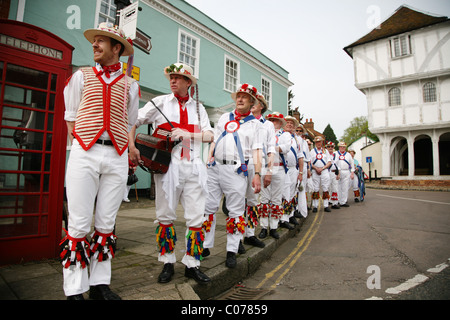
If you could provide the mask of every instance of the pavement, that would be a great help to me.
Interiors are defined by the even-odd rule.
[[[199,285],[195,281],[184,276],[184,266],[181,262],[184,252],[185,244],[183,236],[186,230],[183,214],[183,209],[180,205],[177,210],[178,220],[174,222],[178,240],[176,247],[177,262],[175,266],[175,274],[171,282],[164,284],[157,283],[158,276],[162,269],[163,265],[158,259],[155,237],[156,223],[155,200],[139,197],[139,199],[130,198],[131,202],[127,203],[123,202],[117,216],[115,233],[118,238],[116,255],[112,262],[112,278],[110,288],[125,300],[197,300],[218,299],[221,294],[237,285],[248,276],[254,273],[262,262],[268,259],[278,246],[297,233],[305,219],[297,219],[300,223],[294,230],[278,229],[281,238],[276,240],[271,237],[264,239],[265,248],[261,248],[245,245],[246,254],[238,254],[236,268],[231,269],[225,266],[226,254],[226,241],[225,222],[226,216],[220,209],[217,216],[215,247],[210,249],[211,255],[205,258],[201,263],[201,270],[211,278],[211,283],[204,285]],[[63,289],[62,266],[58,258],[13,265],[0,266],[0,300],[66,300]],[[261,228],[257,227],[256,236]],[[86,292],[85,299],[89,298]]]
[[[236,268],[232,269],[225,266],[226,250],[225,214],[220,210],[217,214],[217,221],[215,247],[211,249],[211,254],[201,262],[201,270],[213,280],[208,285],[199,285],[195,281],[184,276],[184,266],[180,262],[183,255],[185,245],[183,236],[186,229],[181,205],[177,210],[178,220],[174,223],[178,238],[176,249],[177,262],[175,266],[175,274],[171,282],[164,284],[157,283],[158,276],[162,269],[163,264],[158,261],[158,255],[155,238],[156,225],[155,201],[140,196],[139,200],[130,197],[131,203],[122,202],[116,221],[116,234],[118,238],[116,255],[112,262],[112,274],[111,289],[121,296],[123,300],[198,300],[219,299],[224,292],[236,286],[243,280],[254,273],[262,262],[268,259],[277,248],[288,239],[300,231],[306,218],[298,219],[299,224],[295,229],[290,231],[279,228],[280,239],[276,240],[270,237],[264,239],[265,249],[244,245],[247,253],[238,255]],[[0,266],[0,300],[66,300],[63,291],[62,266],[59,260],[57,258],[14,265]],[[393,189],[423,190],[436,191],[431,188],[423,187],[418,188],[405,186],[397,186]],[[389,188],[374,182],[365,184],[367,188],[376,188],[385,189]],[[261,228],[257,227],[256,236]]]

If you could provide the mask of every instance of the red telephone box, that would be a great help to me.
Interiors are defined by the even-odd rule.
[[[65,80],[71,75],[71,64],[73,47],[63,40],[47,31],[32,25],[11,20],[0,19],[0,186],[0,265],[56,257],[59,251],[58,247],[61,236],[64,193],[64,180],[67,137],[67,130],[64,119],[64,106],[63,91]]]

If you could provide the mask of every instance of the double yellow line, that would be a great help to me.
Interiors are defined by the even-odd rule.
[[[275,282],[271,287],[273,290],[277,285],[287,273],[288,273],[308,247],[311,241],[314,237],[318,230],[322,221],[324,215],[324,211],[322,209],[322,200],[313,221],[309,227],[308,230],[298,243],[294,250],[274,269],[270,272],[265,275],[265,279],[258,284],[257,288],[261,288],[267,281],[274,277],[276,273],[280,270],[287,264],[288,264],[285,270],[281,274],[275,281]]]

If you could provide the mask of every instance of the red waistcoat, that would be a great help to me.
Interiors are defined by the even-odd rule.
[[[97,141],[104,131],[107,131],[118,154],[121,156],[128,146],[128,111],[124,104],[125,76],[126,75],[122,74],[109,84],[105,83],[101,76],[95,76],[99,72],[94,68],[89,67],[81,69],[84,77],[84,88],[82,97],[75,121],[74,136],[78,141],[84,150],[89,150],[92,146]],[[128,77],[127,90],[125,104],[128,105],[128,95],[131,84],[134,79]]]

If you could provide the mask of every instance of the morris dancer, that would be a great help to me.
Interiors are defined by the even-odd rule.
[[[271,121],[274,126],[274,130],[276,138],[276,144],[275,149],[276,153],[274,161],[271,183],[268,187],[262,189],[260,199],[260,216],[261,230],[259,236],[262,239],[266,238],[268,234],[277,240],[279,237],[277,230],[280,219],[283,213],[282,199],[286,176],[286,173],[288,169],[285,157],[291,146],[291,138],[289,133],[283,131],[282,127],[286,124],[286,122],[283,115],[277,112],[266,115],[266,119]]]
[[[322,196],[324,208],[325,212],[331,212],[331,210],[328,206],[330,196],[328,190],[330,182],[329,174],[327,169],[331,166],[331,162],[327,154],[327,152],[322,146],[324,140],[322,136],[318,136],[314,138],[315,146],[310,152],[311,156],[312,166],[312,179],[313,183],[314,191],[312,195],[312,202],[313,212],[317,212],[319,201],[320,196],[319,191],[322,187]]]
[[[344,141],[340,141],[338,145],[339,150],[335,154],[335,161],[340,173],[338,199],[339,197],[339,203],[341,207],[349,207],[347,200],[348,198],[349,187],[350,181],[354,180],[354,171],[355,171],[353,158],[346,150],[347,145]]]
[[[284,204],[284,213],[280,220],[280,226],[287,229],[292,230],[293,228],[289,223],[296,225],[298,225],[298,223],[294,216],[294,211],[296,210],[298,202],[298,185],[302,183],[303,177],[303,166],[304,157],[297,136],[295,135],[295,131],[299,124],[298,120],[291,116],[285,116],[286,124],[284,127],[284,131],[290,134],[291,138],[291,146],[286,156],[286,160],[288,168],[287,176],[286,178]],[[302,170],[299,170],[300,167]]]
[[[273,162],[275,151],[275,130],[272,122],[265,119],[263,115],[268,109],[267,103],[265,99],[261,94],[257,94],[257,98],[258,102],[251,108],[252,115],[262,123],[263,130],[261,132],[263,145],[262,160],[262,174],[263,176],[261,186],[262,188],[266,188],[270,185],[273,171]],[[255,230],[259,222],[259,198],[258,194],[255,194],[250,184],[248,184],[246,196],[247,201],[246,214],[247,225],[245,230],[244,239],[244,244],[255,246],[260,248],[265,247],[265,243],[256,238],[255,234]],[[249,176],[254,172],[249,170]]]
[[[354,149],[349,149],[348,153],[349,152],[352,158],[353,162],[354,173],[350,177],[350,186],[353,190],[354,194],[354,201],[359,203],[361,194],[360,192],[359,183],[358,177],[356,173],[359,169],[358,170],[359,164],[358,162],[354,157],[356,153]]]
[[[96,66],[83,68],[74,73],[68,81],[64,91],[66,109],[65,117],[72,146],[66,172],[66,187],[69,215],[68,232],[61,244],[63,265],[64,291],[68,299],[83,300],[83,293],[90,289],[89,297],[93,299],[120,300],[119,296],[110,290],[111,272],[111,260],[114,256],[116,238],[113,233],[116,216],[123,197],[123,190],[128,174],[128,132],[137,118],[139,99],[139,88],[137,82],[122,73],[122,64],[118,61],[121,55],[128,56],[133,54],[133,45],[125,37],[123,31],[107,23],[101,23],[97,29],[88,29],[83,34],[92,45]],[[90,249],[86,237],[90,230],[95,206],[94,232]],[[89,263],[90,277],[87,268]]]
[[[339,169],[336,164],[336,158],[335,145],[331,140],[326,144],[326,148],[328,152],[329,157],[331,161],[331,165],[329,169],[330,181],[329,191],[331,194],[330,202],[331,208],[336,209],[340,209],[338,196],[338,192],[339,186],[338,188],[340,177],[340,173]]]
[[[218,209],[223,194],[226,198],[226,205],[229,212],[226,221],[227,244],[226,248],[227,252],[226,267],[235,268],[237,264],[236,256],[246,225],[243,215],[245,208],[245,199],[247,187],[247,183],[251,183],[255,193],[259,193],[261,188],[261,152],[262,148],[261,135],[262,124],[251,114],[251,107],[257,102],[257,90],[249,84],[243,84],[238,90],[231,95],[236,104],[236,109],[230,113],[226,113],[221,116],[215,129],[214,143],[211,143],[208,164],[208,194],[205,211],[205,228],[207,232],[205,238],[205,256],[209,255],[209,248],[213,248],[215,233],[215,214]],[[249,170],[254,170],[253,180],[248,182]],[[249,161],[253,156],[253,165],[249,165]]]
[[[299,138],[299,143],[301,146],[302,153],[304,157],[303,160],[303,166],[302,170],[303,174],[303,178],[301,182],[301,187],[299,187],[298,196],[298,208],[297,206],[298,214],[294,213],[295,217],[299,218],[302,216],[307,217],[308,212],[306,188],[307,190],[307,181],[310,177],[310,172],[309,168],[310,164],[310,155],[309,148],[308,144],[306,140],[306,131],[301,123],[296,130],[296,132]]]
[[[161,111],[160,113],[150,101],[139,112],[138,119],[130,134],[130,157],[135,164],[140,160],[140,155],[134,144],[134,139],[136,128],[144,124],[154,123],[158,129],[164,129],[171,132],[172,139],[183,141],[174,147],[170,164],[168,170],[165,174],[154,174],[156,195],[156,214],[159,225],[156,230],[159,253],[158,260],[164,263],[164,267],[158,278],[158,282],[163,283],[169,282],[174,274],[174,265],[176,261],[175,246],[177,238],[173,223],[177,218],[176,211],[179,201],[183,205],[186,224],[186,250],[181,262],[185,265],[185,276],[192,278],[201,284],[209,282],[210,278],[199,269],[203,250],[204,232],[202,228],[204,207],[207,193],[207,175],[205,166],[201,159],[201,149],[202,142],[212,142],[213,132],[204,106],[195,101],[188,93],[189,87],[196,86],[197,81],[190,66],[177,63],[164,68],[164,74],[169,81],[172,93],[154,98],[153,102]],[[171,127],[161,112],[165,115],[175,128]]]

